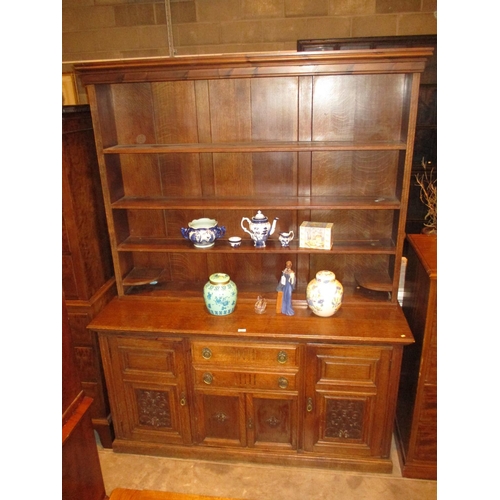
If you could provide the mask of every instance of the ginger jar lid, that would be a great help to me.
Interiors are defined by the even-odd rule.
[[[332,272],[327,270],[323,270],[316,273],[316,278],[318,282],[325,283],[334,282],[336,278],[335,274]]]
[[[215,273],[211,275],[210,274],[209,280],[211,284],[216,285],[221,285],[228,284],[230,281],[230,277],[228,274],[222,273]]]

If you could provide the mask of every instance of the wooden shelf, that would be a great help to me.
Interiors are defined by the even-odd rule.
[[[376,197],[370,196],[304,197],[237,197],[210,197],[194,198],[172,197],[136,197],[126,196],[112,203],[112,209],[157,210],[184,210],[188,209],[199,210],[207,210],[211,209],[218,210],[254,210],[256,206],[263,210],[275,209],[280,210],[320,210],[343,209],[368,210],[396,210],[400,208],[400,201],[396,198],[384,196]]]
[[[392,280],[389,276],[384,273],[380,273],[370,272],[371,273],[357,274],[355,277],[357,282],[360,287],[377,292],[392,292]]]
[[[263,255],[267,253],[298,254],[385,254],[392,255],[397,249],[391,240],[359,240],[355,241],[347,240],[336,240],[331,250],[319,249],[300,248],[298,242],[292,241],[289,247],[282,247],[278,240],[268,239],[264,248],[256,248],[251,240],[244,240],[239,248],[232,248],[227,239],[216,240],[214,246],[205,249],[195,247],[191,241],[172,238],[144,238],[130,237],[116,247],[119,252],[131,252],[135,251],[148,252],[192,252],[200,254],[227,253],[232,255],[247,254]]]
[[[398,150],[405,151],[406,143],[402,141],[359,142],[341,141],[254,141],[256,142],[220,143],[192,143],[170,144],[138,144],[116,145],[103,149],[103,154],[156,154],[179,153],[222,153],[233,152],[246,153],[269,152],[303,152],[326,151],[371,151],[387,151]]]

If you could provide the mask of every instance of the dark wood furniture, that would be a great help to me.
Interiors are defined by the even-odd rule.
[[[113,449],[123,451],[315,465],[386,472],[392,469],[389,455],[402,348],[413,341],[397,299],[411,169],[420,76],[431,50],[424,48],[306,54],[292,53],[183,57],[80,64],[75,68],[87,89],[93,120],[118,294],[88,326],[98,332],[117,435]],[[241,217],[251,217],[259,210],[278,222],[278,231],[297,230],[303,220],[334,223],[334,245],[326,251],[301,248],[295,239],[289,248],[281,247],[275,234],[262,249],[256,248],[240,227]],[[332,269],[344,286],[344,305],[332,318],[318,318],[306,307],[305,288],[321,269]],[[227,272],[239,288],[236,311],[228,317],[210,316],[203,303],[203,286],[213,272]],[[202,216],[215,218],[228,232],[209,249],[198,249],[182,237],[180,228]],[[295,317],[275,313],[276,285],[287,260],[298,274],[294,297]],[[254,304],[259,294],[270,303],[264,316],[255,315]],[[226,237],[244,235],[242,247],[231,249]]]
[[[62,228],[62,282],[69,318],[73,349],[80,379],[86,395],[94,400],[91,411],[93,424],[104,447],[110,447],[114,437],[107,395],[97,339],[86,327],[89,322],[116,293],[115,283],[99,173],[90,109],[88,105],[81,106],[64,106],[62,114],[62,204],[63,219]]]
[[[407,347],[404,352],[396,419],[396,440],[401,461],[402,476],[423,479],[437,479],[437,235],[408,235],[407,266],[403,310],[415,339],[415,344]]]
[[[65,302],[63,297],[62,304],[62,443],[62,500],[102,500],[107,498],[104,485],[90,413],[92,399],[86,396],[81,386],[75,362],[68,316]]]
[[[406,229],[406,233],[420,233],[424,225],[427,210],[425,206],[420,200],[420,188],[414,177],[423,173],[422,161],[423,159],[429,169],[433,168],[437,176],[437,35],[413,35],[411,36],[362,37],[298,40],[297,45],[297,51],[359,50],[364,49],[378,49],[402,47],[433,47],[433,54],[427,60],[425,69],[421,76],[419,99],[414,147],[412,170],[412,181],[410,185]]]
[[[146,300],[139,298],[113,300],[89,325],[99,332],[104,366],[109,387],[116,434],[113,449],[120,452],[154,454],[190,458],[231,460],[325,467],[372,472],[391,472],[390,448],[402,350],[411,339],[402,311],[395,305],[345,305],[332,320],[312,316],[309,309],[296,307],[295,317],[276,315],[275,311],[255,316],[252,303],[239,303],[234,313],[224,317],[210,316],[197,302]]]

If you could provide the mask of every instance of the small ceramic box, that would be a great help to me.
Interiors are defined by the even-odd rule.
[[[333,223],[326,223],[303,221],[299,229],[299,248],[320,249],[324,249],[328,250],[332,248],[333,244]]]

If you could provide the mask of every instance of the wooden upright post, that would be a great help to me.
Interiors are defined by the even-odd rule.
[[[282,291],[278,291],[277,293],[276,308],[276,313],[281,314],[282,310],[282,305],[283,293]]]

